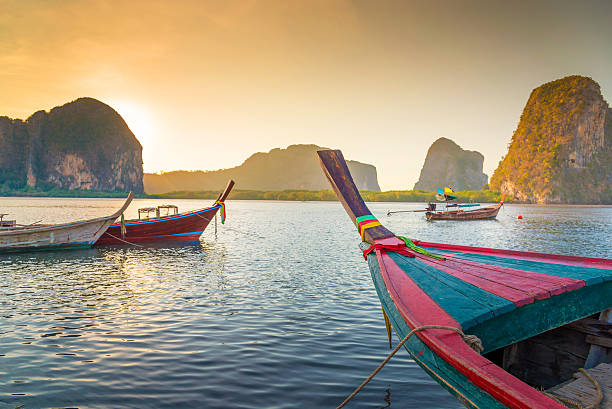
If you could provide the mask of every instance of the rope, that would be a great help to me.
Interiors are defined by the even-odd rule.
[[[254,237],[258,239],[265,239],[265,237],[255,234],[238,230],[227,226],[226,227],[225,225],[224,230],[228,230],[232,231],[249,236]],[[210,222],[212,219],[207,218],[198,214],[195,215]]]
[[[464,334],[462,330],[456,327],[437,325],[423,325],[414,329],[404,337],[379,366],[372,372],[370,376],[363,381],[336,409],[339,409],[343,407],[351,400],[372,380],[397,352],[408,340],[411,336],[418,332],[429,329],[440,329],[453,331],[460,335],[464,341],[468,344],[468,346],[478,353],[482,352],[484,348],[481,341],[477,336]]]
[[[589,409],[597,409],[602,401],[603,401],[604,396],[603,391],[600,385],[596,379],[583,368],[580,368],[579,371],[588,379],[594,385],[597,392],[598,396],[595,402],[586,408]]]
[[[134,243],[133,243],[126,241],[107,232],[103,233],[111,237],[124,243],[127,244],[137,247],[142,248],[144,248],[145,247]]]
[[[597,399],[591,405],[585,406],[578,402],[564,397],[553,394],[554,393],[543,392],[545,395],[562,404],[567,405],[571,405],[578,409],[598,409],[600,404],[603,400],[604,396],[603,391],[600,385],[596,379],[583,368],[579,368],[579,370],[594,386],[596,390],[597,394]],[[576,373],[573,378],[578,378]]]

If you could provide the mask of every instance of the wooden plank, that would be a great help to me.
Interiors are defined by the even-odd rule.
[[[585,281],[561,278],[504,267],[492,266],[487,264],[448,258],[443,261],[428,259],[423,257],[424,261],[449,274],[453,275],[478,287],[512,301],[519,307],[530,303],[537,299],[544,299],[571,289],[579,288],[585,285]]]
[[[607,338],[590,335],[586,335],[586,342],[592,345],[596,345],[601,346],[607,348],[612,348],[612,338]]]
[[[569,265],[583,267],[598,268],[612,270],[612,260],[599,258],[540,253],[514,250],[497,249],[481,247],[468,246],[451,244],[426,242],[412,239],[416,245],[436,249],[465,252],[476,254],[485,254],[514,259],[537,261],[543,261],[548,263]]]
[[[534,290],[534,295],[539,294],[538,299],[549,298],[544,294],[557,295],[563,292],[580,288],[586,285],[584,280],[562,277],[530,271],[512,267],[494,265],[477,261],[467,260],[463,260],[453,255],[448,258],[464,265],[477,267],[488,270],[487,274],[491,276],[497,273],[505,274],[500,279],[504,282],[509,281],[509,284],[517,284],[522,288]],[[544,293],[539,292],[538,289],[544,290]],[[459,256],[466,253],[456,254]]]
[[[425,263],[436,268],[445,273],[449,274],[486,291],[511,301],[518,307],[528,304],[535,301],[535,296],[534,291],[525,290],[520,288],[521,284],[517,278],[514,286],[499,282],[502,280],[495,280],[496,277],[491,277],[490,270],[474,268],[467,266],[459,265],[452,260],[448,259],[443,261],[439,261],[424,257],[420,259]],[[543,296],[549,293],[537,288],[537,294]]]
[[[604,345],[594,343],[591,347],[590,351],[585,364],[585,368],[589,369],[603,362],[612,362],[612,347],[607,347]],[[610,325],[610,329],[602,334],[594,334],[597,336],[603,336],[607,335],[607,337],[612,338],[612,309],[608,309],[601,312],[599,318],[598,323]]]
[[[409,275],[420,288],[449,314],[463,326],[468,327],[492,318],[496,315],[506,313],[516,308],[515,304],[511,301],[481,289],[467,282],[442,272],[418,259],[405,257],[396,253],[388,253],[387,256],[391,258],[405,273]]]
[[[470,260],[502,267],[506,267],[544,274],[551,276],[575,279],[585,281],[587,285],[595,284],[605,281],[612,281],[612,270],[582,267],[537,261],[512,259],[489,255],[480,254],[463,253],[453,257],[465,260]]]
[[[604,322],[594,318],[585,318],[568,324],[566,326],[583,333],[596,336],[612,337],[612,323]]]

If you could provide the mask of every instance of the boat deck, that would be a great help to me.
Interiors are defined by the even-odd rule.
[[[404,272],[464,329],[482,339],[486,353],[609,308],[609,301],[612,297],[612,262],[606,260],[565,256],[549,256],[523,252],[493,252],[472,247],[453,246],[415,241],[417,245],[433,253],[443,256],[446,260],[439,260],[417,254],[414,259],[391,251],[385,254],[382,261],[396,266]],[[583,303],[586,296],[591,302]]]
[[[597,390],[591,381],[586,378],[583,374],[578,372],[574,375],[574,379],[547,390],[547,392],[555,396],[559,396],[566,399],[580,403],[583,407],[588,407],[594,403],[598,397]],[[588,372],[599,384],[603,392],[604,397],[598,408],[601,409],[612,409],[612,364],[603,363],[593,368],[589,369]],[[566,403],[568,407],[574,408],[576,407]]]

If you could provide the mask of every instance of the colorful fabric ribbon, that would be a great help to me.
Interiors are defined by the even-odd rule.
[[[356,226],[361,237],[362,241],[365,241],[365,230],[374,227],[382,225],[372,214],[368,215],[360,216],[356,218]]]
[[[223,202],[217,201],[219,202],[215,202],[214,206],[220,205],[221,207],[221,223],[224,224],[226,219],[226,210],[225,203]]]
[[[405,237],[401,236],[395,236],[398,238],[402,240],[406,245],[408,247],[414,251],[427,256],[433,258],[437,260],[446,260],[446,258],[445,257],[434,254],[416,245],[409,239]]]
[[[381,249],[382,250],[395,252],[414,259],[415,255],[409,252],[406,245],[391,245],[377,244],[373,244],[367,249],[363,251],[363,256],[366,261],[367,259],[367,255],[377,249]]]
[[[120,225],[121,238],[124,239],[126,235],[126,230],[124,214],[122,212],[121,217],[121,227]]]
[[[367,261],[367,255],[373,251],[377,249],[395,252],[411,258],[415,257],[414,253],[410,252],[409,249],[414,252],[419,253],[437,260],[445,260],[446,258],[429,252],[424,249],[420,247],[415,245],[411,240],[405,237],[399,236],[395,236],[403,241],[403,243],[387,245],[383,244],[373,244],[367,249],[363,251],[363,256]]]

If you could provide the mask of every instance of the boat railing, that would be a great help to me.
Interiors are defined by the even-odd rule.
[[[151,207],[139,208],[138,211],[139,215],[139,219],[146,219],[151,218],[151,214],[154,213],[156,218],[173,215],[178,215],[178,207],[174,205],[161,205],[156,207]]]
[[[15,227],[16,225],[16,220],[4,220],[4,216],[8,216],[8,214],[0,214],[0,228]]]

